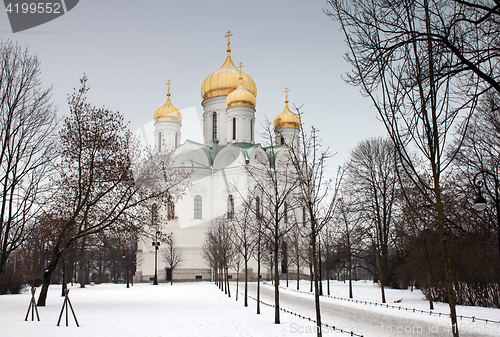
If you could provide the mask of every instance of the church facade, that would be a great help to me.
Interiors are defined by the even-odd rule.
[[[228,43],[227,56],[222,66],[205,78],[201,86],[201,104],[203,108],[203,144],[188,140],[180,144],[183,119],[182,113],[171,103],[170,82],[166,103],[155,112],[154,117],[155,126],[154,137],[155,150],[161,152],[174,150],[173,166],[186,168],[191,171],[190,186],[183,197],[165,210],[168,221],[158,225],[161,232],[173,236],[177,245],[182,250],[183,260],[175,269],[173,275],[174,280],[211,280],[211,269],[202,257],[202,249],[206,233],[215,218],[232,213],[242,202],[252,183],[248,171],[264,160],[269,160],[269,149],[255,142],[255,123],[257,88],[253,79],[234,64],[232,60],[228,33]],[[276,140],[273,156],[275,163],[285,159],[285,144],[290,144],[297,139],[300,126],[300,118],[289,110],[287,94],[283,112],[276,116],[273,123]],[[149,240],[138,241],[137,266],[135,277],[136,282],[147,282],[153,280],[155,267],[154,247]],[[158,282],[167,281],[172,275],[162,253],[167,246],[161,243],[157,255]],[[251,279],[255,279],[256,261],[250,261]]]

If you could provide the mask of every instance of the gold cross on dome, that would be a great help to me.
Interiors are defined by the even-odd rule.
[[[286,93],[286,100],[288,100],[288,95],[289,89],[286,87],[284,92]]]
[[[168,94],[170,94],[170,88],[171,82],[169,79],[167,82],[168,90]]]
[[[242,72],[242,67],[245,66],[241,63],[243,62],[240,62],[238,67],[240,71],[241,74]]]
[[[227,34],[228,35],[224,36],[228,38],[228,43],[227,45],[229,50],[230,46],[230,37],[233,36],[233,35],[230,30],[228,30]]]

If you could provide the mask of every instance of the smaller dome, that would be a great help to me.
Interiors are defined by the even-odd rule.
[[[170,96],[171,96],[170,91],[170,85],[171,83],[170,80],[167,82],[168,88],[167,99],[166,103],[155,112],[154,117],[155,123],[162,122],[175,122],[181,124],[183,119],[182,114],[179,109],[178,109],[171,103]]]
[[[244,87],[242,75],[240,71],[239,83],[238,87],[226,97],[226,108],[228,109],[234,107],[240,106],[249,107],[255,109],[256,105],[256,97],[249,91]]]
[[[288,100],[288,96],[286,96],[285,104],[286,102],[286,104],[285,108],[282,113],[279,114],[274,120],[274,129],[276,130],[284,128],[291,128],[300,129],[301,125],[300,119],[297,115],[290,111],[289,107],[288,106],[289,101]]]

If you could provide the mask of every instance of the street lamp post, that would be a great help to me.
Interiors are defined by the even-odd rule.
[[[155,202],[152,206],[152,228],[156,228],[155,237],[155,241],[151,242],[154,247],[155,253],[155,267],[153,285],[158,285],[157,270],[157,254],[160,244],[158,240],[158,236],[160,233],[159,229],[158,231],[157,212],[158,212],[156,203]]]
[[[475,175],[473,182],[475,187],[478,189],[478,195],[474,201],[474,207],[476,210],[481,211],[485,209],[487,204],[486,199],[482,195],[481,191],[481,187],[486,184],[485,176],[488,175],[494,179],[495,185],[495,200],[494,200],[496,208],[497,218],[498,237],[499,259],[500,263],[500,209],[499,186],[499,181],[496,176],[496,175],[489,171],[483,169]],[[477,181],[478,175],[482,175],[482,181]]]
[[[123,255],[122,258],[123,258],[126,265],[126,288],[129,288],[129,261],[128,256],[127,258],[128,252],[127,255]]]

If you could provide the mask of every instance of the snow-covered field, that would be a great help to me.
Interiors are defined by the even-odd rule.
[[[314,336],[314,323],[284,312],[281,313],[281,325],[274,324],[274,308],[265,305],[261,306],[261,316],[255,313],[256,301],[249,299],[249,308],[244,308],[242,295],[235,301],[236,283],[231,283],[233,297],[229,298],[212,283],[195,283],[161,284],[157,286],[146,284],[136,284],[127,290],[124,285],[105,284],[83,288],[72,287],[69,295],[81,327],[76,327],[70,312],[69,327],[65,326],[64,315],[60,327],[56,326],[63,300],[59,286],[51,286],[46,307],[39,307],[41,322],[24,321],[30,300],[30,293],[0,296],[0,336],[35,336],[39,337],[76,336],[100,336],[104,337],[123,336],[290,336]],[[352,321],[380,328],[360,331],[364,336],[404,336],[409,334],[380,329],[381,324],[404,327],[418,324],[438,330],[417,332],[413,335],[428,336],[452,336],[443,330],[449,323],[449,318],[431,316],[422,314],[353,303],[331,298],[322,298],[323,322],[336,326],[353,327]],[[282,307],[305,316],[314,318],[313,295],[295,292],[296,284],[290,281],[290,288],[281,290]],[[401,299],[400,306],[426,310],[428,306],[420,292],[388,289],[386,294],[388,303]],[[500,324],[465,321],[462,336],[500,336]],[[354,286],[354,298],[380,303],[380,289],[371,283],[357,281]],[[500,320],[500,309],[458,307],[458,314]],[[331,295],[347,298],[347,284],[334,281],[331,285]],[[262,286],[262,301],[272,303],[273,287],[268,284]],[[350,336],[324,328],[324,336]],[[446,304],[437,303],[435,312],[448,313]],[[300,290],[310,290],[307,281],[302,281]],[[250,295],[255,296],[255,282],[250,287]],[[240,283],[240,293],[244,285]]]
[[[51,286],[46,307],[39,307],[41,322],[31,321],[31,314],[28,322],[24,321],[30,300],[30,293],[0,296],[0,337],[22,337],[26,336],[49,337],[67,336],[78,337],[106,337],[145,336],[149,337],[174,336],[294,336],[289,327],[294,323],[298,325],[305,325],[303,320],[290,315],[283,315],[281,325],[274,324],[273,308],[263,306],[261,315],[255,314],[255,302],[251,300],[247,309],[243,305],[242,296],[237,303],[235,297],[229,298],[212,283],[179,283],[174,285],[162,284],[155,286],[148,284],[136,284],[128,289],[123,285],[105,284],[87,287],[83,289],[75,287],[70,290],[69,296],[80,325],[77,327],[70,313],[69,327],[65,326],[64,315],[60,326],[56,326],[63,301],[60,286]]]

